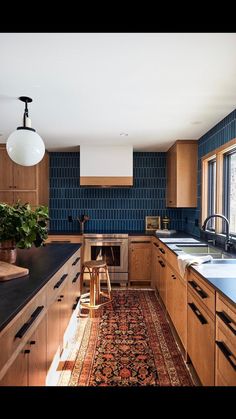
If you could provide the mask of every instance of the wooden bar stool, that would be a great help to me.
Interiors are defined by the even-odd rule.
[[[93,310],[97,309],[103,305],[108,303],[112,301],[111,292],[111,288],[110,279],[106,262],[97,260],[95,261],[85,261],[82,266],[80,280],[80,295],[81,293],[80,304],[81,306],[90,310],[90,317],[93,317]],[[86,269],[89,274],[90,278],[90,292],[82,294],[83,284],[84,278],[84,274]],[[101,281],[100,274],[105,273],[106,280],[107,284],[107,292],[102,292],[101,290],[100,279]],[[101,297],[105,297],[106,301],[102,301]]]

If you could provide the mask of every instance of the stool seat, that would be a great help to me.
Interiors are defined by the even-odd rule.
[[[83,265],[89,268],[105,268],[107,263],[102,260],[92,260],[90,261],[84,261]]]
[[[92,260],[88,261],[84,261],[82,265],[80,283],[80,295],[81,293],[80,304],[81,306],[90,310],[90,317],[94,317],[93,312],[96,308],[97,309],[103,305],[108,303],[112,301],[111,292],[111,287],[108,269],[106,262],[102,260]],[[83,284],[84,278],[84,274],[87,269],[90,279],[90,292],[88,293],[82,294]],[[99,275],[104,273],[107,284],[107,293],[101,291],[100,282],[101,279]],[[105,297],[105,300],[100,297]]]

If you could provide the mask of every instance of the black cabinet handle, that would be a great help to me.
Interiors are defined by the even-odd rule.
[[[159,244],[155,243],[152,243],[157,247],[159,247]]]
[[[165,250],[160,247],[159,249],[161,252],[161,253],[165,254]]]
[[[72,266],[75,266],[78,262],[80,260],[80,256],[79,258],[78,256],[72,264]]]
[[[228,328],[232,331],[235,336],[236,334],[236,329],[233,328],[231,324],[234,324],[235,326],[235,322],[223,311],[219,312],[220,311],[216,311],[217,316],[221,319]]]
[[[225,357],[231,365],[236,372],[236,365],[231,358],[232,358],[236,359],[235,357],[226,345],[221,341],[216,341],[216,343],[219,348]]]
[[[22,326],[20,330],[16,333],[15,338],[22,338],[26,332],[30,327],[38,316],[42,310],[43,310],[44,306],[38,306],[34,312],[32,314],[29,320]]]
[[[51,243],[71,243],[71,241],[69,240],[51,240]]]
[[[59,281],[55,284],[54,289],[57,288],[59,288],[62,283],[63,283],[66,278],[67,278],[68,274],[64,274]]]
[[[35,345],[36,343],[36,341],[30,341],[30,345]]]
[[[199,310],[194,303],[188,303],[189,306],[196,316],[201,323],[202,324],[206,324],[208,323],[204,316],[202,314]]]
[[[136,244],[148,244],[152,242],[150,241],[145,241],[147,240],[143,241],[131,241],[131,243]]]
[[[208,298],[208,294],[193,280],[189,281],[190,286],[200,295],[202,299]]]
[[[75,276],[72,281],[72,283],[75,283],[77,280],[80,274],[80,272],[78,272]]]
[[[162,261],[158,261],[161,266],[164,267],[165,267],[165,265]]]
[[[26,354],[29,354],[31,352],[29,351],[31,350],[28,349],[24,350],[25,355]]]

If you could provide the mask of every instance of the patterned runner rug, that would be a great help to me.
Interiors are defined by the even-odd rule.
[[[86,318],[81,320],[74,342],[73,348],[63,365],[62,372],[58,386],[194,386],[191,377],[173,337],[168,323],[153,290],[113,290],[113,302],[105,305],[98,310],[97,317],[93,319]]]

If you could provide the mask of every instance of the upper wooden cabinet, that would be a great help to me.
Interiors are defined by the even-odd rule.
[[[42,161],[37,165],[28,167],[19,165],[13,162],[9,157],[7,153],[5,144],[0,144],[0,202],[5,202],[9,204],[13,204],[19,200],[23,202],[29,202],[32,206],[39,205],[48,205],[49,193],[49,158],[46,152]]]
[[[197,167],[198,145],[197,140],[179,140],[167,151],[167,207],[197,207]]]

